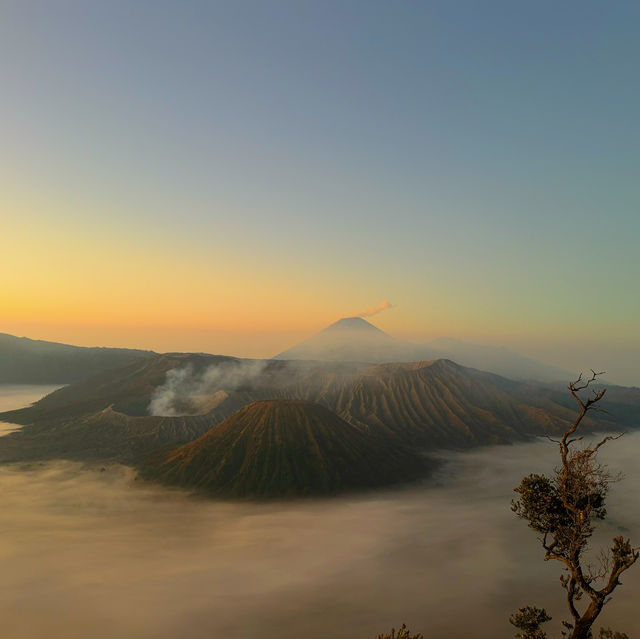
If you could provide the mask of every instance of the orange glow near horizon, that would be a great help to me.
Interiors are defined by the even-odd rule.
[[[567,49],[564,25],[545,40],[544,59],[558,58],[558,65],[541,64],[536,48],[515,46],[514,32],[531,35],[531,21],[515,13],[503,34],[504,20],[476,22],[474,12],[431,13],[434,7],[406,14],[391,7],[383,22],[377,6],[355,40],[338,12],[321,10],[311,21],[308,4],[294,21],[265,8],[265,29],[254,29],[259,11],[236,10],[235,3],[199,3],[198,11],[183,11],[180,3],[91,3],[81,11],[58,9],[55,3],[17,3],[3,11],[3,132],[1,152],[0,332],[75,344],[134,347],[165,351],[203,351],[262,357],[281,351],[343,317],[377,312],[371,322],[392,336],[422,343],[442,336],[507,347],[560,366],[599,365],[608,351],[620,353],[613,365],[638,382],[640,297],[635,293],[640,276],[638,195],[633,132],[637,130],[636,86],[627,79],[638,41],[626,18],[611,32],[617,46],[608,46],[600,19],[575,25],[572,11],[552,17],[578,30],[569,63],[577,66],[566,91]],[[498,28],[488,39],[465,36],[485,27]],[[523,70],[525,82],[513,82],[514,67]],[[607,91],[593,92],[594,83],[606,79]],[[540,24],[550,24],[544,11],[537,14]],[[593,42],[602,44],[593,65]],[[565,343],[575,356],[562,355]]]

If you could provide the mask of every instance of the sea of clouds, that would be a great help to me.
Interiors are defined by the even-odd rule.
[[[554,445],[545,440],[514,446],[490,447],[467,453],[447,453],[436,476],[422,485],[343,498],[263,504],[209,501],[138,481],[133,470],[122,466],[93,468],[66,461],[0,466],[2,501],[0,512],[0,616],[3,636],[24,639],[157,639],[233,637],[239,639],[368,639],[403,622],[432,639],[493,639],[514,636],[507,615],[525,603],[546,607],[554,617],[549,634],[557,637],[564,610],[557,563],[545,563],[535,534],[509,510],[512,490],[524,473],[550,470],[555,460]],[[605,446],[603,459],[627,475],[609,495],[609,519],[598,534],[603,541],[624,533],[640,544],[640,469],[640,435],[637,431]],[[623,583],[603,615],[603,622],[634,636],[640,633],[637,603],[640,592],[640,565],[623,576]]]

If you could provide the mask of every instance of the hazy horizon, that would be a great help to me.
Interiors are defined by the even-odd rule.
[[[166,335],[161,338],[147,328],[137,330],[140,336],[132,339],[123,334],[121,341],[118,337],[105,338],[104,334],[91,329],[89,338],[75,327],[44,329],[40,332],[22,334],[5,330],[0,325],[0,331],[20,337],[88,347],[132,348],[160,352],[198,352],[245,358],[267,359],[316,334],[328,325],[322,325],[311,331],[287,333],[248,333],[240,338],[236,335],[231,339],[214,331],[207,331],[205,338],[198,332],[174,330],[177,334],[168,341]],[[593,368],[605,371],[607,380],[611,383],[629,386],[640,386],[640,370],[637,365],[640,355],[622,344],[592,344],[587,347],[583,344],[569,341],[541,343],[534,346],[508,340],[488,340],[480,338],[476,340],[459,339],[464,342],[490,346],[503,347],[542,363],[567,371],[567,383],[571,379],[570,375],[586,372]],[[434,335],[427,337],[402,333],[389,333],[392,337],[420,344],[428,343],[439,338],[454,337],[450,335]],[[365,318],[372,324],[383,330],[384,322],[378,316]]]

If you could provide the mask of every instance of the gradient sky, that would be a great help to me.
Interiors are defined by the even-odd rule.
[[[2,244],[0,252],[0,331],[75,343],[218,352],[249,356],[269,356],[341,317],[388,299],[396,306],[373,319],[378,326],[397,336],[424,341],[442,335],[508,346],[566,368],[606,367],[612,379],[640,385],[640,255],[640,86],[638,82],[640,6],[637,2],[450,2],[245,1],[221,2],[6,0],[0,3],[0,169]]]

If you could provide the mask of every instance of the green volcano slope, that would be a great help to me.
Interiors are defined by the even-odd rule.
[[[426,459],[397,445],[378,440],[348,423],[321,405],[302,400],[267,400],[249,404],[196,440],[165,453],[154,455],[143,474],[148,478],[198,490],[209,494],[230,497],[270,498],[330,494],[347,490],[356,490],[412,480],[424,474],[427,468]]]

